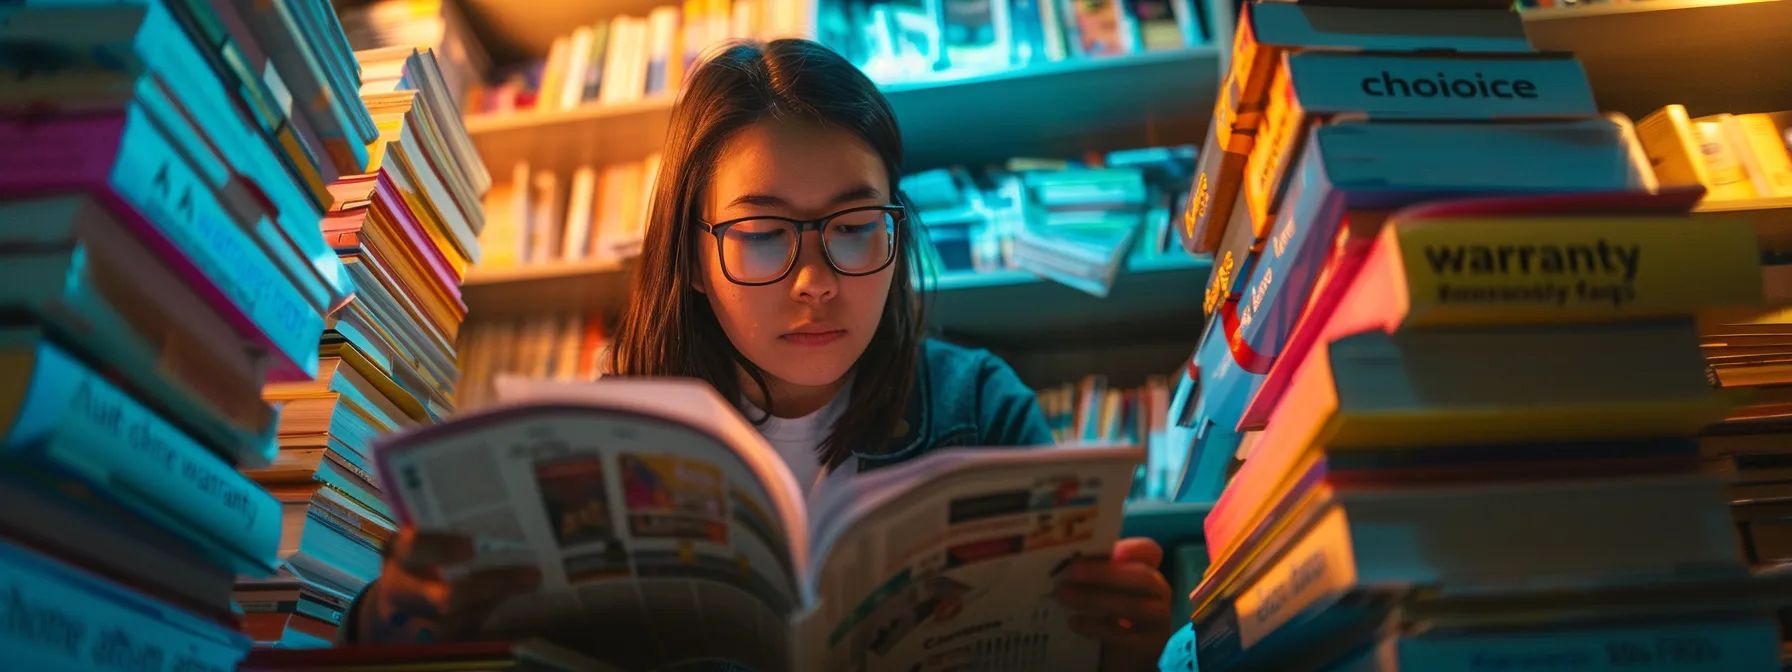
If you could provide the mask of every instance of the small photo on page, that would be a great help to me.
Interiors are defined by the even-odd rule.
[[[1047,511],[1036,514],[1033,527],[1029,532],[1026,539],[1026,551],[1081,542],[1093,538],[1095,527],[1099,520],[1099,510],[1092,508],[1085,509],[1064,509]]]
[[[597,578],[628,575],[628,552],[615,533],[601,457],[585,456],[537,463],[534,469],[543,509],[562,553],[568,582],[576,582]]]
[[[1074,475],[1037,478],[1033,485],[1030,506],[1031,510],[1037,511],[1049,509],[1075,507],[1095,507],[1102,484],[1099,478]]]
[[[664,455],[620,454],[617,459],[621,473],[631,535],[637,538],[672,538],[725,544],[728,540],[728,509],[724,478],[719,468],[707,462]]]

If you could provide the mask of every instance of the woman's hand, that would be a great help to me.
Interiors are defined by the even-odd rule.
[[[444,579],[442,568],[465,563],[474,556],[473,544],[465,537],[451,534],[419,532],[406,525],[392,538],[381,576],[362,598],[358,633],[362,642],[379,643],[457,640],[473,637],[492,611],[512,595],[533,590],[539,583],[539,573],[532,567],[498,568],[478,571],[452,581]]]
[[[1133,538],[1117,541],[1110,558],[1079,561],[1072,566],[1055,594],[1059,601],[1079,613],[1070,619],[1072,631],[1103,642],[1102,672],[1153,671],[1173,630],[1171,615],[1171,589],[1167,581],[1157,569],[1163,557],[1163,550],[1151,539]]]

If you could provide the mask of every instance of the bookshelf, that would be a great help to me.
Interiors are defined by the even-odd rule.
[[[1218,86],[1220,50],[1212,45],[1096,59],[1072,59],[993,74],[888,86],[884,91],[901,122],[907,150],[905,170],[911,172],[961,163],[978,164],[1019,156],[1076,156],[1086,151],[1196,142],[1205,130]],[[498,175],[519,161],[564,172],[586,164],[598,165],[639,159],[658,149],[668,125],[673,100],[669,96],[617,105],[591,105],[571,110],[471,116],[466,125],[489,169]]]
[[[1143,261],[1133,261],[1119,274],[1109,295],[1102,299],[1020,271],[941,277],[928,305],[928,321],[949,336],[996,348],[1060,348],[1117,341],[1177,340],[1190,345],[1198,338],[1202,323],[1201,300],[1211,263],[1206,257],[1170,256]]]
[[[1200,298],[1211,263],[1207,258],[1173,256],[1133,262],[1121,272],[1109,297],[1098,298],[1021,271],[944,275],[928,285],[927,305],[929,322],[944,333],[994,347],[1058,347],[1090,343],[1092,332],[1116,333],[1129,340],[1156,339],[1192,342],[1201,328]],[[463,283],[463,296],[471,314],[481,320],[500,320],[546,314],[596,310],[608,315],[617,314],[626,298],[629,284],[627,265],[581,262],[558,263],[491,270],[474,268]],[[1166,287],[1187,288],[1169,292]]]
[[[1781,0],[1650,0],[1646,2],[1576,6],[1526,11],[1526,31],[1537,49],[1572,51],[1585,67],[1601,109],[1620,111],[1637,119],[1672,102],[1686,105],[1691,115],[1764,112],[1792,109],[1792,79],[1778,70],[1792,59],[1792,3]]]
[[[546,314],[597,310],[607,315],[617,313],[627,297],[629,271],[627,264],[582,261],[548,263],[497,269],[472,268],[463,282],[462,295],[469,308],[469,318],[481,320],[503,320]]]

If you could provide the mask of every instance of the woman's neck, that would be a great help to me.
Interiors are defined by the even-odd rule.
[[[828,384],[819,386],[796,385],[763,373],[770,399],[769,405],[760,388],[743,369],[740,374],[742,392],[748,402],[760,409],[769,409],[776,418],[800,418],[816,412],[832,401],[848,383],[850,375]]]

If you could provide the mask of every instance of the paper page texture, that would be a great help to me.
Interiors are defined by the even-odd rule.
[[[385,473],[418,530],[452,530],[473,537],[478,556],[468,569],[523,565],[537,567],[544,577],[540,591],[508,600],[485,626],[490,632],[557,633],[561,639],[599,636],[632,644],[614,664],[630,667],[661,664],[697,653],[723,656],[764,669],[786,669],[789,617],[801,607],[785,521],[775,515],[769,495],[746,464],[712,437],[680,424],[624,413],[570,406],[497,411],[487,423],[464,423],[458,431],[435,436],[423,448],[383,452]]]
[[[802,670],[869,672],[938,672],[973,669],[985,672],[1097,669],[1099,645],[1068,630],[1070,612],[1050,597],[1064,572],[1075,559],[1107,556],[1119,535],[1124,500],[1138,456],[1137,449],[1104,449],[1105,460],[1058,461],[1073,454],[1067,449],[1038,448],[973,451],[917,459],[912,478],[887,480],[913,489],[874,488],[849,505],[855,510],[833,516],[813,545],[821,564],[815,575],[818,604],[802,625]],[[999,453],[1013,453],[998,462],[988,461]]]

